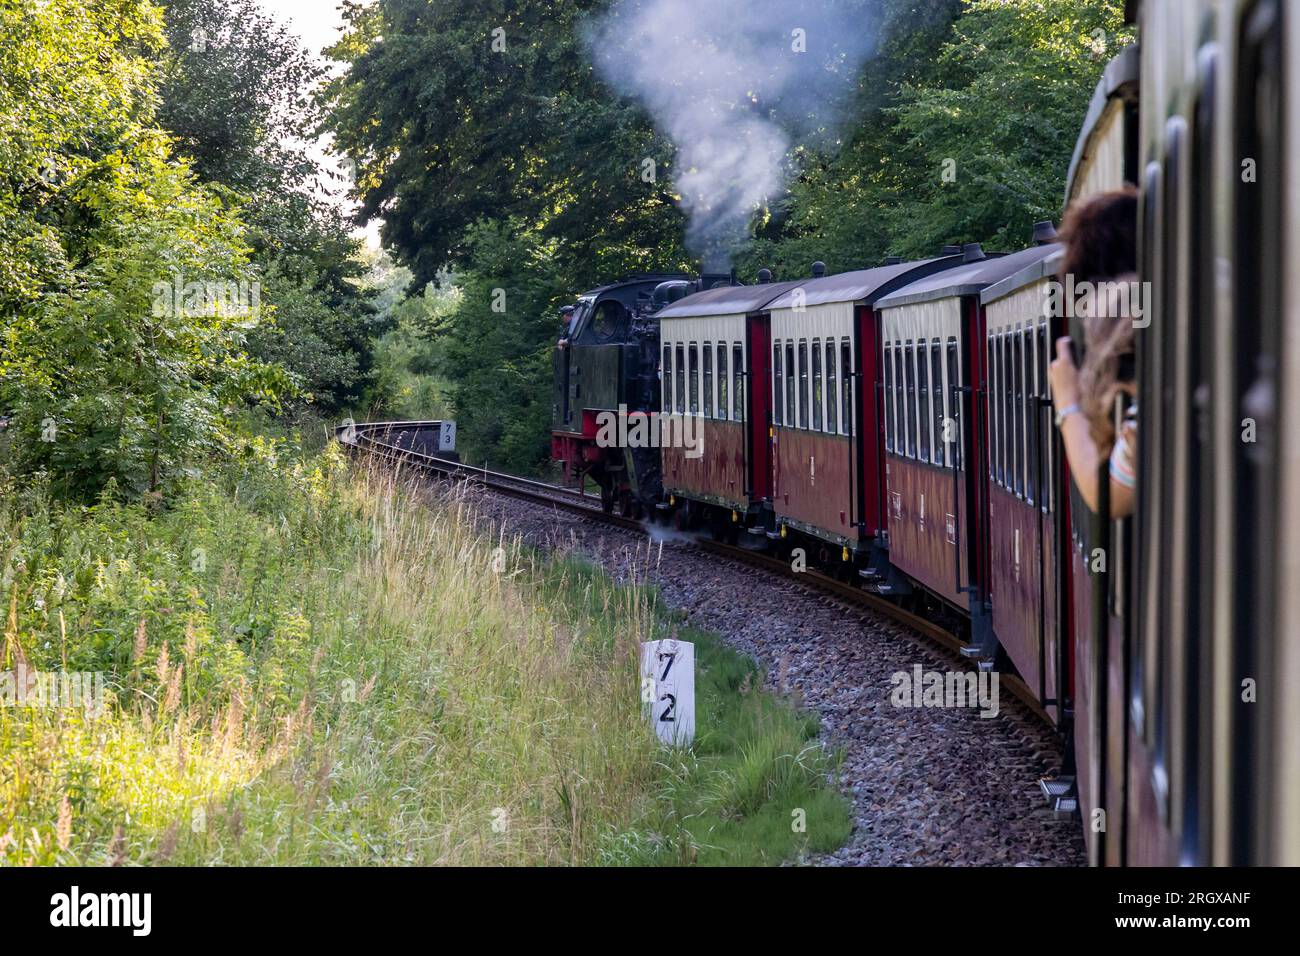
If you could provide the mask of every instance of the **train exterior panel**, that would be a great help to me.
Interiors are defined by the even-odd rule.
[[[985,473],[1016,493],[1013,474],[1021,474],[1020,495],[1024,495],[1027,432],[1023,413],[1025,346],[1031,332],[1013,337],[1007,329],[994,334],[979,295],[990,287],[1036,269],[1041,278],[1056,248],[1046,244],[1007,256],[988,257],[976,245],[966,248],[966,265],[913,283],[879,300],[883,340],[890,563],[931,591],[970,614],[972,649],[987,661],[997,656],[997,637],[991,614],[1001,600],[1004,619],[1019,622],[1034,611],[1016,604],[1032,588],[1038,554],[1029,550],[1042,536],[1029,534],[1029,521],[1013,517],[1008,502],[994,497],[984,480]],[[1011,575],[1000,580],[1006,591],[998,595],[989,570]],[[1000,565],[1021,554],[1020,573]],[[1019,400],[1015,386],[1017,369],[1021,369]]]
[[[799,284],[771,303],[770,399],[774,489],[772,508],[776,522],[846,549],[842,556],[863,564],[884,541],[888,507],[884,477],[884,411],[880,401],[882,374],[879,321],[873,305],[876,299],[920,278],[960,265],[959,255],[912,262],[894,262],[875,268],[812,279]]]
[[[1068,691],[1061,674],[1068,629],[1059,618],[1060,587],[1056,577],[1058,530],[1056,502],[1060,497],[1059,453],[1047,372],[1054,349],[1050,294],[1061,258],[1055,251],[980,293],[984,310],[990,404],[989,519],[992,555],[991,577],[992,623],[996,638],[1049,715],[1060,719],[1060,702]]]
[[[863,536],[858,526],[854,442],[855,310],[852,302],[806,303],[809,288],[815,293],[823,278],[799,287],[771,313],[772,361],[769,389],[772,397],[771,443],[774,466],[772,508],[778,522],[851,549],[859,548]]]
[[[860,541],[855,519],[854,503],[856,495],[855,485],[849,464],[852,458],[851,443],[847,435],[824,434],[800,429],[775,427],[773,440],[774,480],[773,510],[778,521],[843,547],[858,548]]]
[[[731,513],[728,517],[737,525],[750,521],[764,502],[771,480],[771,465],[766,452],[767,423],[766,384],[755,386],[754,379],[765,379],[766,345],[756,366],[750,341],[766,342],[766,310],[768,302],[796,284],[787,282],[716,288],[689,295],[658,312],[662,414],[689,426],[686,430],[660,429],[667,434],[681,436],[665,442],[660,451],[665,493],[678,499]]]
[[[752,504],[747,483],[745,389],[748,350],[746,316],[742,313],[716,315],[660,317],[662,414],[668,418],[668,427],[661,427],[662,478],[665,492],[743,512]]]

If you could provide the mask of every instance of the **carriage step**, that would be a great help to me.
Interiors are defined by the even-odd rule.
[[[1042,792],[1053,812],[1057,814],[1073,814],[1078,808],[1076,778],[1072,775],[1064,775],[1052,778],[1040,778],[1039,783]]]

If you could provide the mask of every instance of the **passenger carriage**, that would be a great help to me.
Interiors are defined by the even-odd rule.
[[[661,415],[670,422],[670,439],[661,450],[663,488],[675,507],[679,498],[695,505],[688,518],[707,518],[735,529],[758,516],[763,502],[770,496],[771,467],[768,458],[769,389],[749,387],[750,381],[767,382],[765,363],[768,352],[768,303],[796,284],[787,282],[716,288],[685,297],[657,313],[660,343]]]
[[[959,255],[914,262],[894,262],[875,268],[810,279],[795,286],[770,303],[770,381],[771,503],[776,535],[788,535],[791,530],[828,545],[835,556],[858,567],[867,563],[884,530],[882,422],[876,384],[879,380],[879,332],[874,305],[876,299],[912,281],[960,264]]]
[[[888,546],[891,565],[970,617],[970,653],[992,665],[997,650],[990,615],[992,596],[992,530],[989,517],[989,415],[1001,407],[990,398],[985,340],[986,320],[978,297],[985,289],[1055,254],[1054,246],[1044,245],[1006,256],[988,256],[974,243],[966,248],[967,264],[913,283],[878,301],[882,334]]]

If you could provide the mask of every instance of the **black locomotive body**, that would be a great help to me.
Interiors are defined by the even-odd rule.
[[[606,511],[619,504],[625,513],[634,513],[658,499],[661,489],[658,447],[624,447],[601,441],[601,426],[622,416],[648,415],[659,408],[658,325],[654,314],[667,305],[693,292],[735,282],[730,275],[705,275],[697,279],[678,273],[631,274],[579,296],[576,303],[560,311],[565,325],[553,354],[552,459],[562,466],[565,484],[585,488],[588,478],[599,488]]]

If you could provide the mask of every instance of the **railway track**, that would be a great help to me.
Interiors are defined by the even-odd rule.
[[[471,466],[423,451],[414,446],[414,437],[427,422],[395,422],[357,424],[336,428],[335,436],[347,449],[404,467],[479,485],[497,493],[579,514],[593,521],[643,535],[650,533],[643,521],[604,512],[598,496],[544,482]],[[830,595],[854,606],[866,608],[884,615],[910,629],[918,643],[934,645],[967,668],[973,666],[961,653],[964,643],[950,631],[879,596],[814,570],[795,571],[787,562],[766,554],[702,537],[693,542],[694,548],[764,571],[793,582],[810,591]],[[999,682],[1044,723],[1052,724],[1029,688],[1018,676],[1002,673]]]

